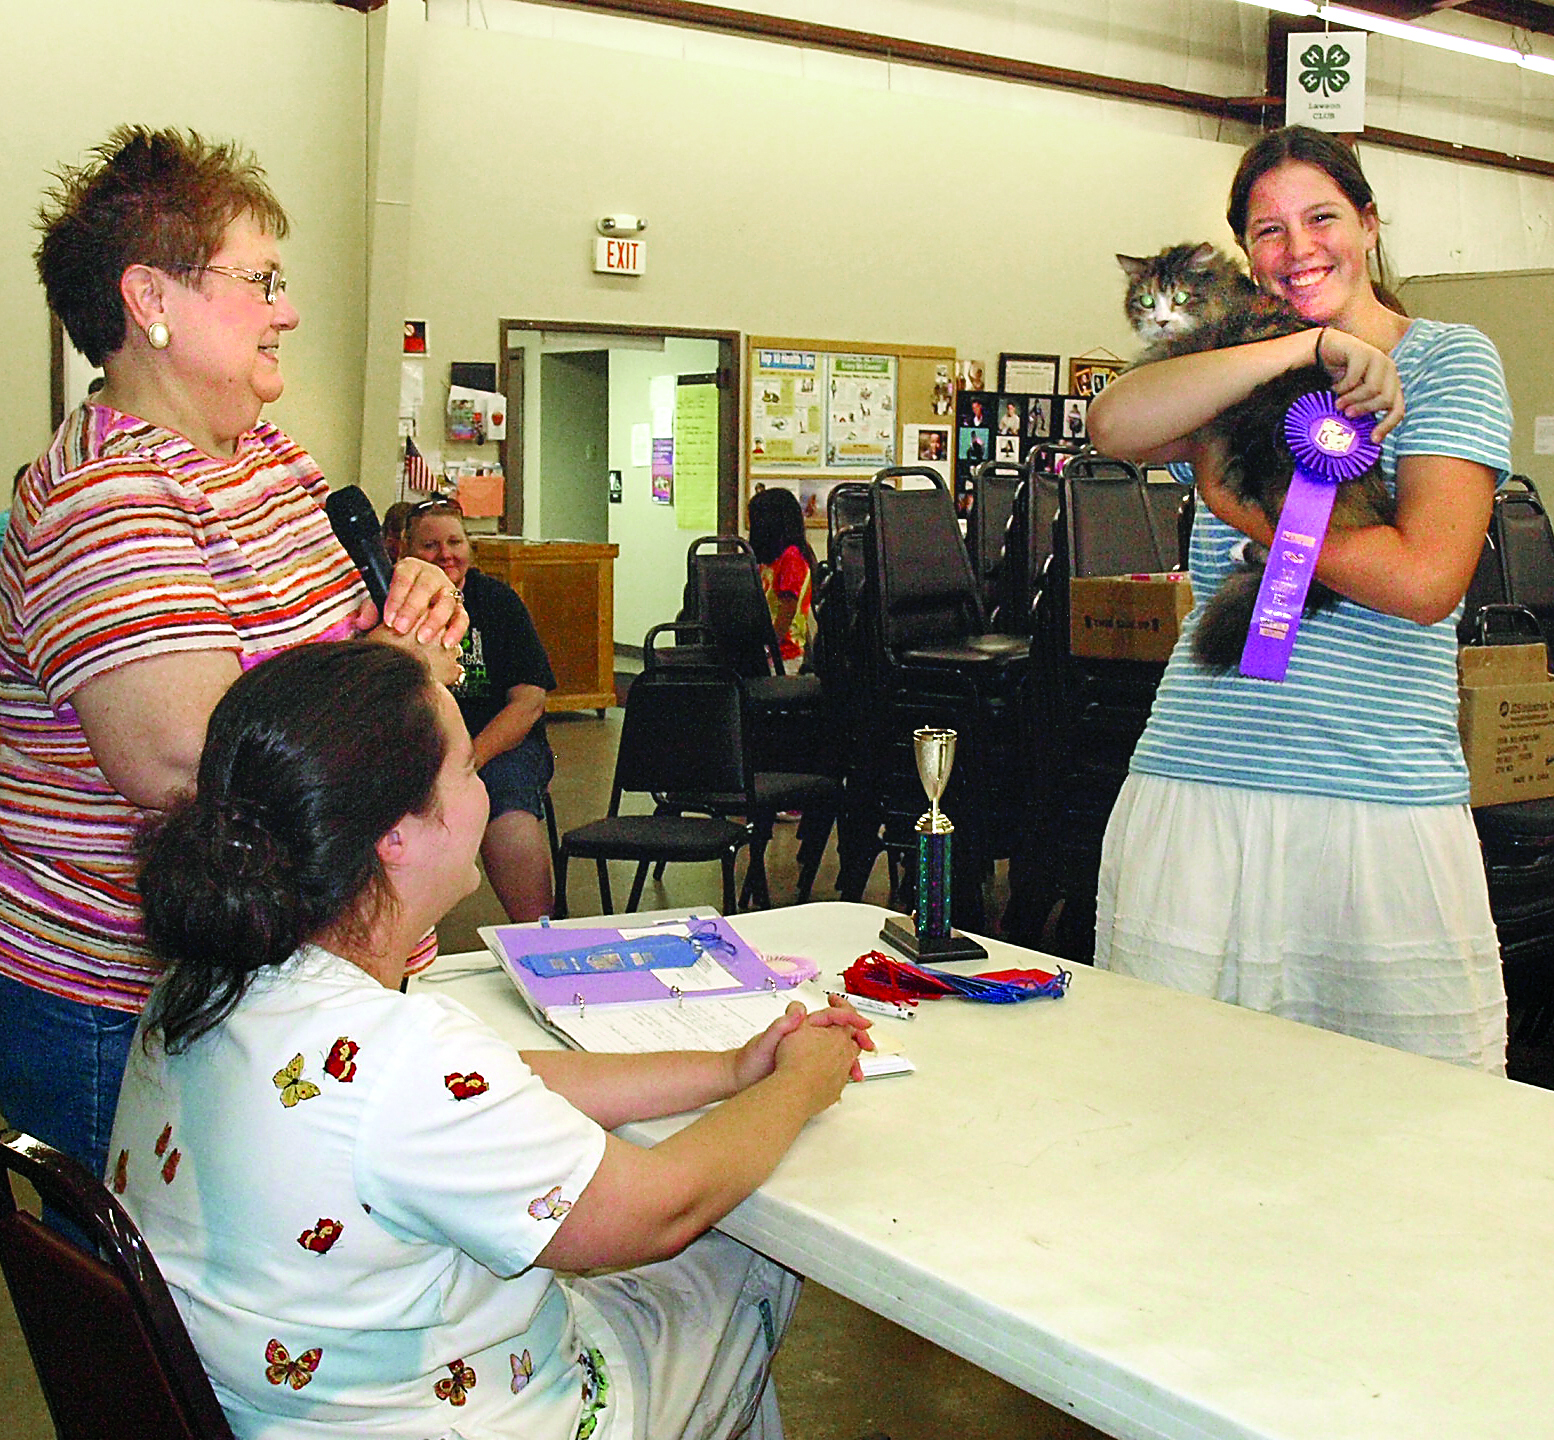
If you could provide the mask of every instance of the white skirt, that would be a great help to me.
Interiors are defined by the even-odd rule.
[[[1501,963],[1476,832],[1467,806],[1405,806],[1304,796],[1132,774],[1122,789],[1105,834],[1097,901],[1096,966],[1464,1066],[1504,1074],[1506,1015]]]

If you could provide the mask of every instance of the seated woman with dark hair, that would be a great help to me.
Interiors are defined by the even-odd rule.
[[[356,641],[292,649],[239,678],[213,710],[196,791],[145,832],[141,884],[149,942],[167,966],[133,1045],[111,1143],[110,1176],[164,1272],[238,1436],[502,1437],[543,1440],[782,1433],[766,1372],[797,1295],[798,1278],[709,1228],[764,1181],[809,1118],[836,1101],[868,1040],[850,1007],[788,1015],[738,1050],[633,1056],[516,1051],[448,996],[399,992],[406,956],[423,931],[473,888],[488,803],[455,702],[412,654]],[[722,1102],[652,1150],[606,1133],[629,1120],[691,1109]],[[617,1271],[560,1281],[553,1271]]]

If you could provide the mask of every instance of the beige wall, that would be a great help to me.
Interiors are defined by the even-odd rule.
[[[8,58],[0,170],[0,334],[5,337],[6,383],[0,387],[0,468],[5,475],[48,443],[50,418],[47,311],[30,257],[38,239],[31,225],[51,168],[78,160],[120,122],[191,126],[213,136],[238,139],[257,153],[294,225],[283,255],[303,326],[282,344],[287,393],[269,413],[313,452],[335,482],[356,479],[362,367],[365,24],[360,16],[331,5],[282,3],[277,0],[3,0],[0,29]]]
[[[1152,250],[1192,235],[1228,241],[1220,206],[1240,148],[1032,110],[1019,112],[517,36],[433,26],[425,28],[408,305],[432,323],[442,383],[445,358],[495,360],[497,315],[948,345],[995,365],[999,350],[1082,351],[1098,345],[1127,350],[1116,249]],[[649,219],[647,274],[637,279],[591,274],[591,245],[598,216],[627,211]]]

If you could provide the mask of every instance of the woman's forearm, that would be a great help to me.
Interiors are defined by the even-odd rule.
[[[1223,410],[1247,397],[1257,386],[1290,369],[1314,362],[1315,332],[1307,331],[1241,346],[1184,355],[1131,369],[1108,385],[1089,407],[1086,421],[1091,442],[1103,454],[1152,461],[1193,457],[1181,446]]]
[[[631,1121],[687,1112],[731,1095],[736,1087],[733,1052],[719,1051],[658,1052],[643,1054],[597,1054],[569,1051],[523,1051],[522,1058],[546,1085],[607,1130]]]

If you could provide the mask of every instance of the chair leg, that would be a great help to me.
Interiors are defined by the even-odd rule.
[[[770,831],[763,835],[759,829],[750,844],[750,851],[741,898],[742,905],[748,908],[771,909],[771,901],[764,859]]]
[[[655,864],[653,871],[653,877],[655,881],[662,881],[666,872],[667,862],[662,859]]]
[[[555,919],[564,919],[567,915],[567,879],[569,855],[563,847],[558,853],[555,872],[556,876],[556,886],[553,906]]]
[[[602,858],[595,861],[598,875],[602,914],[615,914],[611,891],[608,866],[608,861]]]
[[[553,867],[554,870],[558,865],[560,853],[560,843],[554,801],[547,789],[542,798],[544,812]]]
[[[732,848],[724,853],[722,860],[723,884],[723,913],[728,916],[737,913],[738,907],[735,888],[735,864],[736,852]]]
[[[808,902],[824,855],[834,821],[832,811],[805,811],[799,826],[798,866],[799,872],[796,898],[799,904]]]
[[[627,912],[634,912],[638,909],[650,862],[646,861],[640,861],[636,868],[628,901]],[[664,862],[659,862],[661,867]]]

